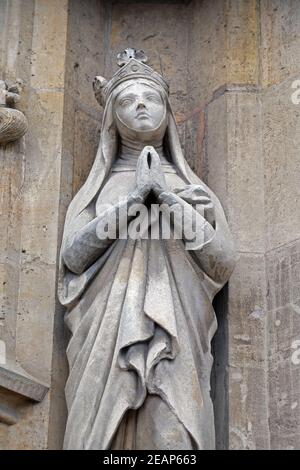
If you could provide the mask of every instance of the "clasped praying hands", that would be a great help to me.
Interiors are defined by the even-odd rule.
[[[158,197],[162,192],[169,190],[168,189],[163,170],[161,166],[160,158],[158,154],[152,146],[145,146],[138,159],[136,170],[136,184],[137,190],[144,202],[151,191]]]
[[[136,189],[138,197],[144,202],[151,192],[162,202],[164,202],[168,205],[177,202],[176,196],[179,197],[192,206],[195,204],[201,205],[203,208],[205,218],[214,229],[215,225],[215,209],[212,200],[206,190],[202,185],[188,185],[184,188],[176,188],[172,190],[168,187],[158,153],[156,151],[153,146],[145,146],[138,159],[136,170]]]

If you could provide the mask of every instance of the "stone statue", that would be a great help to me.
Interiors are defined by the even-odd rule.
[[[210,391],[210,374],[213,360],[210,343],[218,325],[211,301],[229,278],[235,263],[234,246],[220,202],[208,187],[192,172],[183,156],[174,117],[168,98],[168,86],[163,77],[146,64],[146,57],[141,51],[127,50],[118,56],[120,68],[108,83],[103,77],[96,77],[94,86],[97,99],[105,107],[99,148],[89,176],[70,204],[66,217],[60,260],[59,295],[61,303],[67,307],[66,322],[72,334],[67,352],[70,372],[66,387],[68,416],[64,449],[213,449],[215,445],[214,417]],[[122,233],[136,222],[135,204],[142,204],[149,212],[153,204],[160,204],[174,213],[169,223],[173,234],[183,226],[199,227],[196,242],[191,244],[184,230],[181,238],[120,237]],[[159,213],[144,230],[144,236],[155,223],[160,229],[161,219]],[[109,226],[115,228],[115,237],[104,230]]]

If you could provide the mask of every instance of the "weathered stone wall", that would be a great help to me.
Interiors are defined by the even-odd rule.
[[[300,4],[295,0],[290,0],[285,2],[264,0],[260,3],[261,25],[261,58],[262,116],[263,148],[265,183],[265,254],[267,286],[267,303],[268,335],[266,347],[268,362],[269,417],[271,448],[282,449],[300,449],[300,363],[298,354],[300,343],[300,260],[299,255],[300,215],[299,207],[300,195],[300,104],[292,103],[293,81],[300,78],[300,65],[298,59],[300,52]]]
[[[51,384],[52,368],[53,323],[56,304],[56,272],[58,220],[60,207],[60,183],[62,144],[62,128],[64,104],[64,87],[67,20],[68,16],[67,1],[27,0],[0,0],[1,36],[0,67],[2,79],[13,81],[19,77],[24,81],[24,89],[19,107],[26,114],[29,124],[28,132],[19,143],[13,143],[1,149],[1,177],[4,183],[1,187],[5,203],[2,209],[5,219],[1,227],[1,238],[3,245],[1,251],[1,287],[3,291],[3,306],[1,324],[1,337],[5,342],[8,353],[6,366],[9,371],[21,367],[39,382]],[[10,426],[0,423],[1,448],[42,449],[47,447],[51,391],[42,402],[34,405],[24,396],[17,375],[12,380],[20,394],[9,393],[1,388],[1,402],[12,416],[16,414],[16,423]]]
[[[197,0],[187,1],[25,0],[0,0],[0,29],[3,40],[0,44],[0,79],[14,80],[19,76],[25,83],[20,108],[28,117],[29,129],[23,140],[0,149],[2,214],[0,275],[3,298],[0,313],[0,339],[5,342],[9,361],[16,361],[38,381],[51,385],[50,391],[39,405],[0,387],[0,416],[4,404],[12,414],[18,413],[16,425],[0,424],[0,448],[61,448],[65,423],[64,385],[67,372],[65,353],[67,337],[63,324],[63,312],[56,299],[57,256],[66,209],[72,197],[84,181],[92,164],[98,143],[102,112],[93,96],[92,81],[96,74],[110,76],[115,70],[115,53],[129,46],[145,49],[150,59],[150,63],[170,81],[171,97],[186,157],[196,172],[211,186],[223,203],[240,255],[239,262],[227,288],[219,296],[216,305],[220,328],[214,342],[215,360],[213,387],[216,414],[218,447],[238,449],[300,448],[299,364],[291,358],[300,337],[299,194],[299,107],[291,102],[292,82],[300,76],[298,56],[300,48],[300,5],[298,0]]]
[[[240,256],[239,262],[229,284],[228,303],[228,350],[229,448],[272,449],[299,448],[299,366],[293,358],[299,339],[299,250],[297,242],[299,238],[299,109],[291,100],[293,81],[299,77],[299,62],[295,59],[299,53],[299,34],[300,4],[296,1],[238,1],[202,2],[199,6],[203,16],[210,11],[215,23],[214,31],[196,28],[205,46],[198,49],[200,55],[199,66],[205,62],[205,83],[201,87],[208,102],[205,108],[204,157],[204,176],[223,202]]]
[[[227,379],[228,395],[228,437],[227,446],[232,449],[255,448],[269,448],[267,385],[267,360],[265,355],[267,326],[266,321],[266,287],[264,253],[264,175],[262,154],[259,85],[259,19],[256,1],[218,1],[213,3],[214,9],[210,2],[202,2],[199,17],[203,19],[207,10],[216,23],[214,31],[207,27],[202,40],[203,46],[200,50],[199,69],[203,56],[209,55],[214,59],[206,64],[204,75],[207,84],[205,93],[204,175],[208,184],[218,195],[223,203],[239,254],[239,260],[228,287],[228,309],[227,313],[228,343]],[[202,29],[198,25],[195,34]],[[204,85],[198,88],[205,89]]]
[[[101,110],[94,96],[92,85],[94,77],[104,68],[106,15],[104,3],[99,0],[93,0],[86,2],[79,2],[75,0],[68,0],[67,32],[65,62],[64,102],[62,129],[62,148],[60,194],[60,209],[57,230],[57,246],[60,247],[65,214],[68,206],[72,198],[86,179],[93,162],[99,141],[99,133],[101,125]],[[64,315],[64,310],[57,301],[55,315],[52,387],[52,395],[48,436],[48,449],[58,449],[62,447],[66,416],[66,407],[64,395],[64,389],[68,368],[65,354],[68,338],[68,333],[65,328],[63,319]]]

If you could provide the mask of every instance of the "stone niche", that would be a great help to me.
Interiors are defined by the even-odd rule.
[[[291,102],[292,84],[300,75],[298,56],[300,49],[300,12],[298,0],[196,0],[186,1],[26,0],[0,0],[0,79],[13,83],[20,77],[25,85],[17,107],[28,119],[28,132],[20,140],[0,147],[2,214],[0,276],[2,296],[0,316],[0,347],[6,358],[0,365],[0,447],[6,449],[61,449],[66,414],[64,388],[67,372],[65,350],[68,338],[63,325],[63,311],[56,298],[57,259],[66,208],[74,194],[85,180],[94,158],[99,138],[101,111],[94,97],[92,83],[95,75],[112,76],[117,52],[131,46],[146,51],[152,65],[170,81],[172,102],[186,158],[196,172],[221,199],[240,255],[239,262],[229,284],[214,300],[220,327],[213,343],[215,362],[212,381],[218,448],[243,449],[300,448],[299,361],[295,354],[300,337],[299,308],[299,218],[294,215],[298,213],[299,189],[299,107]]]

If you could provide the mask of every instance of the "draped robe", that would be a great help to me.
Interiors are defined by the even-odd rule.
[[[67,353],[70,371],[66,387],[68,414],[64,445],[64,449],[213,449],[215,445],[213,408],[210,396],[210,375],[213,362],[210,343],[217,327],[216,317],[212,305],[213,298],[229,278],[236,260],[234,246],[222,207],[217,197],[190,169],[182,153],[175,121],[168,99],[164,94],[168,115],[168,125],[165,137],[165,143],[171,162],[162,165],[168,188],[193,207],[197,202],[197,187],[203,187],[212,200],[215,210],[215,226],[212,236],[194,249],[187,249],[183,240],[117,239],[79,274],[67,266],[64,259],[65,251],[74,235],[98,216],[100,203],[115,204],[119,196],[127,196],[135,186],[135,166],[116,158],[118,150],[118,134],[114,122],[112,93],[106,102],[98,151],[91,171],[85,183],[71,202],[66,217],[60,257],[58,292],[60,301],[67,309],[66,322],[72,334]],[[129,85],[127,81],[118,86],[114,93]],[[149,85],[157,87],[151,80],[141,79]]]
[[[142,448],[151,449],[213,449],[215,445],[213,408],[210,396],[210,376],[213,359],[210,344],[217,327],[216,317],[212,305],[213,297],[229,278],[234,265],[234,253],[231,239],[223,211],[215,195],[207,189],[215,202],[216,223],[214,236],[197,250],[187,250],[182,240],[166,240],[136,239],[116,240],[88,270],[93,270],[90,280],[77,302],[67,313],[66,322],[72,333],[67,353],[70,367],[70,373],[66,388],[66,394],[69,414],[65,438],[65,449],[76,449]],[[99,196],[81,215],[86,224],[95,217],[100,203],[116,203],[119,196],[125,195],[133,189],[135,168],[117,162]],[[187,184],[176,172],[176,166],[163,164],[167,185],[185,200]],[[203,258],[209,259],[210,269],[203,269]],[[192,204],[197,204],[197,185],[195,187]],[[114,188],[120,188],[118,194]]]

